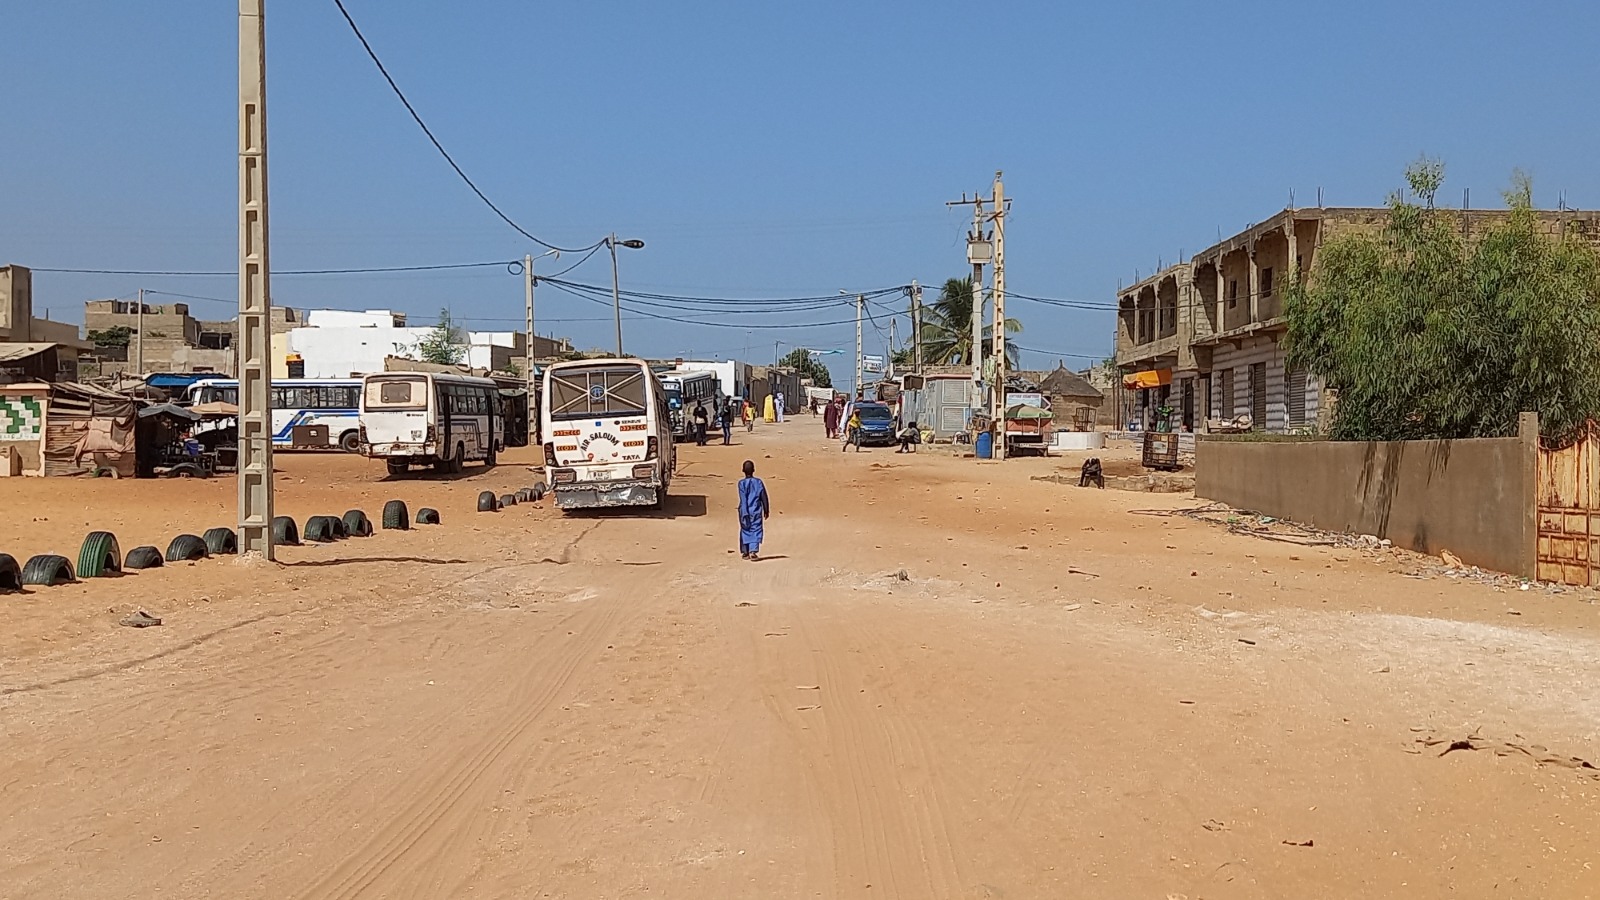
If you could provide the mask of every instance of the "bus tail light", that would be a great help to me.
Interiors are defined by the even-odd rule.
[[[364,444],[368,442],[367,431],[365,426],[360,426],[358,430],[358,436],[360,443]]]
[[[659,454],[659,438],[654,436],[650,436],[647,442],[646,459],[655,459]]]
[[[654,477],[655,473],[655,466],[651,465],[635,465],[632,470],[633,477],[637,479],[646,479]]]
[[[554,469],[552,473],[552,484],[568,484],[575,483],[576,479],[576,471],[569,468],[567,469]]]
[[[555,445],[552,443],[544,443],[544,457],[546,466],[555,467],[558,463],[555,451]]]
[[[432,425],[428,425],[426,432],[426,442],[433,443],[437,440],[436,426]]]

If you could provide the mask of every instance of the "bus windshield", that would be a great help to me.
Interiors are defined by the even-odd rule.
[[[646,415],[649,387],[644,369],[636,365],[574,369],[564,369],[550,374],[549,395],[546,402],[550,418],[556,421],[592,418],[617,418]]]
[[[682,409],[683,404],[682,393],[680,389],[674,388],[667,388],[665,392],[668,408],[674,410]]]

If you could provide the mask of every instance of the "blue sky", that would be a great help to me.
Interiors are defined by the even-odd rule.
[[[1321,186],[1328,205],[1378,205],[1419,152],[1447,161],[1446,199],[1493,203],[1515,166],[1533,173],[1538,203],[1600,207],[1592,86],[1600,82],[1600,3],[1208,3],[601,2],[560,4],[347,0],[348,7],[424,117],[480,186],[527,229],[556,244],[584,245],[611,231],[649,243],[621,259],[625,286],[667,294],[765,297],[823,295],[963,275],[967,212],[943,205],[1003,170],[1015,203],[1008,230],[1008,283],[1015,292],[1109,303],[1118,285],[1284,207],[1291,191],[1308,206]],[[61,0],[5,5],[6,52],[0,58],[0,261],[43,267],[229,270],[236,254],[236,7],[213,0],[134,4]],[[429,264],[521,257],[530,248],[462,186],[402,110],[329,0],[267,0],[273,261],[277,269]],[[466,273],[275,279],[274,302],[299,307],[396,308],[428,321],[445,305],[474,328],[516,329],[522,314],[521,279],[487,269]],[[632,318],[626,324],[630,352],[771,358],[774,343],[853,349],[854,327],[748,329],[744,326],[850,319],[849,308],[822,306],[796,315],[722,316],[732,327],[714,329]],[[1024,322],[1025,365],[1082,364],[1110,349],[1111,313],[1063,310],[1017,300],[1009,311]],[[36,306],[80,322],[83,300],[153,289],[233,299],[232,279],[36,274]],[[540,325],[588,346],[610,345],[608,309],[541,288]],[[603,254],[567,277],[607,284]],[[230,304],[193,301],[197,315],[226,318]],[[883,344],[869,326],[868,353]]]

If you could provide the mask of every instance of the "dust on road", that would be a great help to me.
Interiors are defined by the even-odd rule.
[[[665,512],[564,516],[543,504],[475,514],[477,491],[508,492],[531,481],[532,456],[455,481],[387,481],[374,463],[340,455],[280,456],[280,511],[301,519],[398,498],[441,509],[444,525],[285,551],[279,564],[218,560],[0,598],[0,883],[5,897],[904,897],[1588,897],[1600,888],[1600,780],[1558,760],[1600,756],[1596,609],[1587,593],[1549,596],[1398,574],[1380,555],[1258,541],[1186,519],[1128,515],[1130,509],[1190,505],[1193,498],[1094,491],[1029,479],[1074,465],[1062,459],[984,463],[934,454],[838,453],[805,418],[737,437],[740,447],[680,447],[681,474]],[[73,552],[88,529],[113,529],[127,548],[230,522],[234,483],[8,479],[0,484],[0,552]],[[734,486],[744,458],[754,459],[776,505],[761,563],[738,560]],[[165,618],[160,628],[118,628],[117,619],[139,607]],[[1480,749],[1439,750],[1476,733]],[[1495,753],[1509,743],[1546,753]]]

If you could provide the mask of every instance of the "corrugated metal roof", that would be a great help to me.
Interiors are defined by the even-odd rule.
[[[52,342],[0,342],[0,363],[16,362],[28,359],[55,348],[59,345]]]

